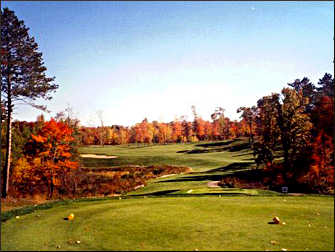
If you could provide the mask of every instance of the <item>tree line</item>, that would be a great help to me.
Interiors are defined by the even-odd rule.
[[[1,12],[1,80],[0,107],[1,113],[0,117],[1,129],[3,128],[3,120],[6,124],[6,128],[5,139],[6,139],[5,166],[3,169],[2,189],[1,196],[5,198],[8,192],[9,176],[12,160],[12,116],[16,103],[24,103],[45,111],[47,107],[36,104],[34,100],[39,99],[51,100],[51,93],[57,89],[58,85],[53,82],[55,78],[46,76],[46,69],[42,57],[42,53],[38,51],[38,46],[33,37],[29,35],[29,28],[26,27],[23,21],[18,19],[14,12],[5,7]]]
[[[250,127],[254,129],[250,137],[254,134],[259,137],[257,142],[252,142],[252,148],[256,157],[256,162],[263,165],[271,172],[273,179],[279,181],[280,184],[285,184],[292,185],[302,183],[307,183],[314,191],[325,192],[334,192],[334,80],[331,74],[327,73],[314,85],[308,78],[298,79],[291,83],[288,83],[288,87],[283,88],[280,94],[273,93],[258,100],[257,105],[251,108],[244,108],[243,116],[250,122]]]
[[[178,119],[168,123],[163,123],[155,121],[151,122],[145,119],[131,127],[116,126],[84,127],[79,128],[79,140],[81,145],[107,145],[137,143],[153,144],[180,143],[203,141],[213,141],[238,138],[239,137],[248,137],[250,146],[257,165],[271,171],[273,180],[281,184],[291,185],[299,183],[308,183],[315,190],[322,192],[328,192],[333,190],[334,176],[333,156],[334,136],[334,80],[331,74],[327,73],[314,85],[306,76],[302,79],[297,79],[282,89],[281,93],[273,93],[258,100],[256,105],[249,107],[239,107],[236,112],[241,114],[241,120],[232,121],[224,115],[224,108],[218,107],[211,116],[212,121],[206,121],[197,115],[195,106],[192,107],[194,118],[193,122]]]
[[[330,193],[334,191],[334,80],[331,74],[326,73],[315,85],[308,78],[298,79],[291,83],[280,92],[262,97],[253,107],[239,107],[236,112],[241,113],[241,120],[232,121],[224,115],[224,109],[219,107],[211,115],[211,121],[206,121],[197,115],[195,106],[192,106],[194,121],[186,121],[185,116],[168,123],[144,120],[129,128],[118,125],[95,127],[84,127],[79,125],[79,120],[70,116],[70,110],[61,112],[47,122],[41,115],[36,122],[12,122],[12,116],[16,105],[22,102],[45,111],[47,107],[36,104],[36,99],[40,98],[50,100],[52,94],[58,87],[53,78],[47,77],[42,55],[33,37],[29,36],[28,29],[16,16],[13,11],[6,8],[1,11],[1,92],[0,96],[1,150],[0,154],[1,174],[1,196],[6,197],[9,191],[9,184],[13,185],[13,190],[20,192],[34,191],[38,187],[52,199],[55,190],[61,193],[76,189],[74,170],[79,170],[77,146],[82,145],[101,144],[99,145],[136,143],[153,144],[181,143],[232,139],[243,136],[247,137],[258,168],[263,168],[271,174],[271,180],[281,185],[308,184],[314,191]]]
[[[232,121],[227,117],[224,116],[224,108],[218,108],[211,116],[213,120],[209,121],[204,120],[196,115],[195,106],[192,106],[194,114],[194,121],[187,121],[184,116],[171,122],[167,123],[155,121],[149,122],[146,118],[141,122],[129,127],[125,127],[121,125],[90,127],[80,127],[80,143],[83,145],[111,145],[137,143],[141,143],[152,144],[156,143],[160,144],[173,143],[182,143],[204,141],[221,140],[245,136],[249,135],[249,129],[246,120],[237,121],[237,120]]]

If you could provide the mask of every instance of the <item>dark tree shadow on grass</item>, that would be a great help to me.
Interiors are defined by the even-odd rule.
[[[252,152],[249,152],[245,153],[236,155],[232,155],[232,157],[237,157],[249,155],[252,155]]]
[[[251,157],[252,158],[245,158],[242,160],[249,160],[255,162],[255,158]]]
[[[226,166],[221,167],[201,172],[194,172],[188,173],[193,175],[195,176],[184,176],[179,178],[154,182],[157,183],[163,183],[176,182],[197,181],[207,181],[205,180],[213,181],[217,181],[221,180],[224,176],[231,175],[233,175],[231,173],[227,174],[223,174],[226,172],[235,171],[233,174],[237,172],[245,172],[249,166],[250,167],[255,163],[253,162],[246,162],[242,163],[233,163]],[[219,173],[217,172],[222,172],[222,174],[211,174],[214,173]]]
[[[137,197],[144,197],[142,196],[148,197],[153,196],[153,197],[157,196],[166,197],[196,197],[211,196],[215,196],[217,197],[221,195],[222,197],[227,196],[255,196],[250,194],[244,193],[208,193],[190,194],[168,194],[170,193],[157,194],[160,192],[156,192],[154,193],[150,193],[138,195],[129,195],[128,198]],[[175,190],[178,191],[180,190]],[[162,192],[164,192],[163,190]]]
[[[175,192],[179,191],[181,190],[162,190],[164,191],[159,191],[150,193],[142,194],[132,195],[135,196],[150,196],[148,195],[157,196],[161,196]]]
[[[235,145],[230,147],[229,150],[231,152],[236,152],[241,151],[245,149],[250,149],[250,147],[251,147],[249,143],[240,143],[242,144]]]
[[[221,152],[225,151],[229,149],[227,146],[226,148],[204,149],[200,149],[186,150],[178,151],[175,153],[179,153],[194,154],[206,153],[217,152]]]
[[[190,150],[183,150],[182,151],[178,151],[175,153],[186,153]]]
[[[154,182],[157,183],[163,183],[178,182],[195,181],[207,181],[205,180],[217,181],[222,179],[222,175],[200,175],[198,176],[191,176],[183,177],[175,179],[160,181]]]
[[[202,147],[206,148],[210,147],[225,146],[237,141],[241,141],[240,140],[234,139],[235,140],[231,140],[223,142],[217,142],[204,144],[200,144],[194,145],[198,147]]]
[[[218,148],[200,149],[187,150],[177,151],[177,153],[196,154],[204,153],[219,152],[227,151],[232,152],[236,152],[241,151],[245,149],[250,149],[250,144],[248,143],[241,143],[236,145]],[[224,142],[219,145],[218,144],[220,143],[213,143],[212,147],[231,144],[231,143],[235,141],[240,141],[238,140],[233,140],[230,142]],[[198,146],[204,147],[207,145],[212,145],[210,144],[204,144],[202,145],[195,145]],[[247,154],[240,154],[243,155],[249,155]]]
[[[255,162],[252,162],[236,163],[238,162],[230,164],[229,165],[217,168],[202,172],[196,173],[191,173],[194,174],[213,173],[220,172],[225,172],[229,171],[240,170],[245,168],[245,169],[251,166]]]

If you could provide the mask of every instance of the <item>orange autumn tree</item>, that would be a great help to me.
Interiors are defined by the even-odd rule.
[[[183,137],[182,132],[183,134],[182,129],[182,123],[178,120],[177,119],[171,123],[172,127],[172,133],[171,137],[173,142],[178,143],[176,142],[181,142]]]
[[[332,136],[327,135],[323,129],[321,129],[314,141],[312,147],[312,154],[311,158],[312,162],[310,166],[310,169],[305,178],[314,188],[316,190],[320,192],[332,192],[334,187],[334,172],[333,159],[334,149]]]
[[[314,138],[312,142],[312,148],[311,163],[309,171],[304,178],[307,182],[313,186],[316,191],[329,193],[334,191],[334,141],[333,137],[334,123],[334,101],[332,97],[324,95],[320,97],[314,109],[316,120],[314,127],[315,132],[316,136]]]
[[[78,168],[79,164],[75,161],[73,161],[72,149],[71,144],[74,142],[73,131],[65,122],[56,122],[53,118],[51,120],[45,123],[36,135],[32,134],[30,139],[25,146],[25,157],[26,161],[21,161],[26,167],[28,163],[30,167],[29,169],[16,169],[15,176],[16,180],[20,180],[17,176],[27,177],[25,173],[29,173],[32,184],[47,185],[48,191],[48,198],[52,198],[55,190],[56,189],[64,188],[66,176],[70,170]]]

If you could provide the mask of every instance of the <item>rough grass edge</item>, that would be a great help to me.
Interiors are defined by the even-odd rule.
[[[223,193],[222,194],[218,193],[219,194],[197,194],[163,195],[158,196],[154,195],[128,195],[108,197],[95,197],[72,199],[60,200],[56,200],[51,202],[17,208],[12,210],[5,211],[1,213],[1,222],[4,222],[16,216],[20,216],[32,213],[36,210],[44,210],[49,209],[55,206],[66,205],[76,202],[104,201],[105,200],[113,200],[141,198],[151,198],[174,197],[219,197],[217,196],[226,197],[230,197],[234,196],[239,197],[297,197],[297,196],[285,194],[272,194],[260,195],[236,194],[232,195]],[[307,195],[300,195],[299,197],[334,197],[334,195],[305,194]]]
[[[74,202],[80,202],[99,201],[120,198],[115,196],[116,197],[95,197],[72,199],[57,200],[50,202],[39,204],[32,205],[14,209],[2,212],[1,213],[1,222],[4,222],[16,216],[21,216],[27,214],[32,213],[36,210],[44,210],[49,209],[55,206],[66,205],[68,205]]]

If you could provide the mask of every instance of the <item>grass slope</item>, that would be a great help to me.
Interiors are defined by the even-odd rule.
[[[98,159],[82,158],[86,167],[108,167],[122,165],[152,165],[163,164],[187,166],[193,168],[193,173],[174,175],[149,181],[147,186],[130,193],[122,199],[77,200],[51,203],[43,207],[28,208],[2,214],[7,216],[24,214],[19,219],[11,218],[2,223],[1,250],[196,250],[280,250],[284,248],[288,250],[334,250],[334,198],[330,196],[284,196],[275,192],[252,189],[237,189],[208,188],[206,183],[218,180],[225,174],[239,170],[254,168],[251,152],[245,146],[245,140],[199,144],[180,144],[145,146],[131,145],[81,148],[81,153],[105,154],[119,156],[115,159]],[[274,225],[268,224],[274,216],[278,216],[288,225]],[[62,219],[70,213],[76,214],[73,222]],[[258,197],[251,197],[247,195],[254,195]],[[80,244],[75,243],[80,239]]]
[[[181,166],[187,166],[193,169],[192,173],[167,177],[153,180],[145,187],[130,193],[127,195],[151,195],[184,194],[188,192],[191,194],[215,194],[219,193],[232,194],[248,194],[252,195],[261,194],[276,194],[275,192],[271,192],[260,190],[248,190],[213,188],[208,188],[207,183],[211,181],[217,181],[221,179],[223,174],[234,172],[238,170],[251,169],[255,167],[251,152],[246,146],[246,139],[239,139],[235,141],[223,141],[211,143],[179,144],[157,145],[138,145],[134,144],[130,145],[108,146],[103,147],[99,146],[92,146],[80,148],[80,153],[88,153],[104,155],[114,155],[119,157],[115,159],[102,159],[82,158],[83,164],[87,167],[108,167],[122,165],[156,165],[165,164]],[[235,149],[231,147],[238,147],[240,146],[244,147]]]
[[[334,246],[334,228],[333,199],[329,197],[229,197],[208,197],[146,198],[134,198],[123,200],[107,200],[91,202],[77,202],[67,205],[59,205],[47,210],[38,210],[33,213],[25,215],[18,219],[13,218],[2,224],[2,250],[196,250],[279,250],[283,248],[290,250],[332,250]],[[287,225],[274,225],[268,224],[274,215],[279,216]],[[74,221],[66,221],[62,219],[72,212],[76,215]],[[80,240],[81,244],[75,244],[76,240]],[[275,244],[270,243],[275,240]]]

